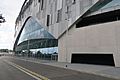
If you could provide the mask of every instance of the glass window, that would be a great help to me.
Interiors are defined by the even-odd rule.
[[[54,38],[48,31],[43,28],[45,26],[42,27],[37,21],[32,18],[30,18],[26,23],[22,32],[18,43],[20,43],[27,40],[28,39],[38,39],[43,38],[54,39]],[[38,35],[39,34],[41,35]]]
[[[59,11],[58,9],[57,18],[57,22],[56,20],[57,23],[61,21],[62,19],[62,9],[60,9]]]
[[[62,9],[62,0],[57,0],[57,10],[58,10]]]
[[[110,2],[106,5],[103,7],[101,8],[104,9],[109,8],[117,6],[120,6],[120,0],[111,0],[111,2]]]

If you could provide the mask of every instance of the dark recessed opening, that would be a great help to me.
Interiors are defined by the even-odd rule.
[[[72,63],[79,63],[90,64],[103,65],[115,66],[113,56],[112,54],[72,54],[71,64]]]
[[[85,26],[97,24],[109,22],[120,20],[120,10],[116,10],[112,11],[103,13],[90,16],[82,18],[83,19],[76,24],[76,28],[84,27]]]

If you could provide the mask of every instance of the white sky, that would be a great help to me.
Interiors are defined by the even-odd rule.
[[[25,0],[0,0],[0,14],[3,14],[3,18],[4,16],[6,21],[7,22],[0,24],[0,49],[13,49],[14,39],[14,33],[15,21],[20,11],[20,9],[24,1]]]

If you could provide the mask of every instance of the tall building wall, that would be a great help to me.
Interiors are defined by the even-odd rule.
[[[62,62],[66,62],[66,61],[71,63],[72,55],[73,54],[113,54],[114,59],[115,63],[115,66],[118,66],[119,68],[120,64],[119,60],[120,58],[119,49],[120,47],[119,42],[120,44],[119,40],[120,40],[119,34],[120,30],[119,27],[120,21],[115,21],[117,22],[113,22],[101,24],[89,26],[82,28],[76,29],[75,26],[62,36],[59,40],[59,45],[58,43],[59,51],[59,56],[58,61]]]
[[[15,37],[17,37],[26,20],[29,16],[31,16],[41,25],[57,39],[58,39],[58,61],[63,62],[70,62],[71,64],[72,60],[73,54],[111,54],[113,57],[113,61],[114,59],[115,66],[120,66],[120,62],[119,60],[120,56],[119,51],[120,46],[119,45],[119,26],[120,22],[116,20],[120,18],[119,14],[115,15],[111,14],[115,11],[120,9],[120,8],[116,7],[112,7],[113,3],[112,2],[115,4],[116,1],[120,2],[117,0],[28,0],[23,6],[18,17],[16,21],[16,28],[15,26],[16,33]],[[111,21],[111,20],[107,22],[108,21],[104,20],[104,16],[108,16],[105,14],[105,15],[101,13],[111,12],[109,11],[113,11],[108,17],[110,17],[112,16],[114,21]],[[95,20],[97,19],[98,22],[93,21],[92,22],[93,18],[89,17],[90,16],[96,17],[96,14],[102,14],[102,20],[99,18],[93,19]],[[81,22],[80,24],[80,20],[83,20],[82,24]],[[110,4],[106,5],[106,4],[110,2]],[[86,20],[86,19],[89,21],[88,23]],[[114,20],[114,16],[115,16],[115,20]],[[120,11],[116,12],[117,13]],[[82,16],[85,15],[84,17]],[[79,23],[78,25],[76,24]],[[109,6],[109,10],[108,8]]]
[[[20,19],[18,19],[16,21],[16,36],[17,36],[26,19],[30,16],[34,17],[38,22],[44,26],[45,26],[46,29],[57,38],[72,24],[88,9],[95,3],[99,0],[27,0],[33,2],[30,4],[26,4],[29,2],[26,2],[26,3],[21,10],[21,12],[23,13],[19,14],[18,18],[19,18],[20,15]],[[28,6],[27,8],[25,7]],[[49,15],[49,20],[48,18]]]

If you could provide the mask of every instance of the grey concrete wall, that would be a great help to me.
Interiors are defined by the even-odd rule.
[[[115,21],[117,22],[113,22],[101,24],[96,25],[88,26],[81,28],[77,28],[76,30],[75,26],[74,26],[65,34],[60,38],[58,43],[59,45],[59,54],[58,61],[65,62],[71,62],[71,54],[78,53],[93,53],[98,54],[96,53],[110,54],[114,54],[115,65],[120,67],[120,59],[119,61],[120,55],[120,41],[120,37],[119,33],[120,31],[119,27],[120,23],[119,21]],[[16,34],[15,38],[16,38],[18,34],[26,19],[30,16],[34,17],[37,21],[47,29],[51,34],[57,38],[75,21],[89,8],[99,0],[91,0],[92,2],[92,4],[88,6],[87,7],[88,1],[89,0],[76,0],[76,2],[74,5],[73,2],[75,0],[44,0],[44,3],[43,10],[41,10],[41,3],[38,2],[38,0],[33,0],[33,2],[29,7],[23,14],[23,16],[20,21],[18,19],[16,26]],[[61,17],[61,21],[57,22],[56,23],[58,11],[59,10],[62,9],[61,13],[62,13]],[[46,25],[47,19],[47,15],[50,15],[50,23],[48,27]],[[67,11],[67,7],[68,5],[69,9]],[[61,3],[63,4],[58,4]]]
[[[89,8],[99,0],[74,0],[77,2],[73,3],[75,1],[73,0],[43,0],[44,2],[42,11],[41,8],[41,1],[39,4],[38,0],[33,0],[32,4],[28,7],[22,15],[22,16],[21,20],[18,20],[16,26],[16,38],[20,30],[26,19],[30,16],[34,17],[41,25],[45,26],[45,30],[46,28],[54,37],[58,38],[66,29],[67,28],[74,22]],[[60,17],[61,19],[58,23],[57,20],[57,15],[59,10],[61,10],[61,15]],[[47,19],[47,15],[50,15],[50,22],[48,28],[46,25]],[[82,4],[84,5],[79,5]],[[67,8],[68,6],[68,10]]]
[[[116,67],[120,67],[120,49],[119,51],[120,47],[120,34],[119,36],[120,30],[120,21],[117,21],[113,22],[105,23],[101,24],[88,26],[80,28],[75,28],[75,26],[72,28],[65,34],[59,39],[59,61],[62,62],[71,62],[71,55],[74,54],[85,54],[83,53],[88,54],[113,54],[114,58],[115,64]]]

